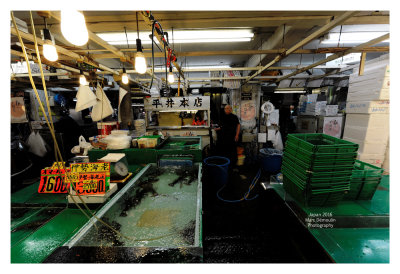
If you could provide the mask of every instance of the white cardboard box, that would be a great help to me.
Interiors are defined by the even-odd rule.
[[[364,89],[356,92],[348,93],[347,97],[347,101],[353,102],[360,101],[364,101],[389,100],[390,98],[390,90],[388,89],[374,89],[376,90],[366,88]]]
[[[385,154],[385,156],[382,166],[383,169],[384,167],[384,172],[385,174],[389,174],[390,172],[390,147],[389,143],[388,143]]]
[[[390,102],[387,100],[384,100],[380,101],[362,101],[354,102],[348,101],[346,104],[346,113],[384,113],[388,114],[389,112],[390,106]]]
[[[379,154],[377,155],[385,154],[385,152],[387,148],[387,142],[368,142],[361,140],[354,139],[346,137],[343,137],[343,140],[345,140],[358,144],[359,146],[358,152],[361,154]]]
[[[345,122],[346,126],[355,126],[369,128],[367,127],[374,128],[384,128],[388,130],[389,132],[389,126],[390,122],[389,118],[389,114],[347,114],[346,116],[346,120]]]
[[[377,78],[367,79],[360,82],[357,82],[349,83],[349,88],[348,92],[350,93],[361,90],[366,88],[373,89],[378,89],[378,90],[382,89],[386,89],[390,88],[390,77],[386,77],[382,78]]]
[[[348,138],[365,141],[366,142],[377,143],[381,142],[382,143],[387,143],[387,142],[389,138],[389,132],[388,128],[387,130],[383,128],[363,127],[349,126],[346,124],[343,135],[343,138]]]
[[[372,79],[382,79],[390,76],[390,66],[385,64],[381,64],[381,66],[375,67],[366,67],[365,66],[363,75],[358,75],[358,70],[357,73],[352,73],[349,78],[349,82],[350,84],[354,83],[361,82]]]

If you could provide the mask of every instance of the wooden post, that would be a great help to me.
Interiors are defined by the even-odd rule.
[[[362,52],[360,59],[359,72],[359,76],[363,75],[364,71],[364,69],[366,58],[366,52]]]

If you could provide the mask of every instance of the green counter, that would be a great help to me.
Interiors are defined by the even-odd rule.
[[[334,262],[341,263],[389,263],[389,221],[390,217],[389,196],[389,176],[383,176],[380,184],[376,192],[371,200],[341,201],[338,205],[330,207],[306,207],[295,200],[283,190],[283,185],[277,183],[271,184],[271,188],[284,200],[286,204],[304,226],[308,228],[310,232],[327,252]]]
[[[193,162],[202,162],[201,136],[191,137],[184,137],[172,136],[167,139],[157,147],[153,149],[139,148],[132,148],[116,150],[109,150],[93,149],[88,152],[89,160],[94,163],[98,159],[103,157],[109,153],[125,153],[127,160],[130,165],[146,164],[151,163],[157,163],[158,159],[163,155],[193,155]],[[195,143],[195,146],[187,145],[183,144],[186,142],[190,142]],[[177,144],[183,142],[182,146]]]
[[[53,252],[71,238],[84,224],[88,222],[88,218],[77,208],[68,208],[68,204],[66,194],[42,194],[38,193],[39,181],[23,189],[11,194],[11,221],[10,225],[11,231],[11,263],[41,263]],[[140,165],[129,165],[129,171],[134,173],[134,177],[144,167]],[[94,214],[102,205],[98,205],[96,209],[91,209]]]

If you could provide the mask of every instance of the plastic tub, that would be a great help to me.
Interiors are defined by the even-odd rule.
[[[271,173],[276,173],[280,171],[281,170],[282,160],[282,156],[283,152],[279,150],[267,148],[262,148],[264,149],[260,149],[260,155],[261,167],[263,171]]]
[[[231,161],[227,158],[219,156],[214,156],[204,159],[205,169],[205,175],[213,184],[213,188],[214,186],[218,188],[223,186],[223,185],[227,183],[228,179],[228,169],[230,162]]]

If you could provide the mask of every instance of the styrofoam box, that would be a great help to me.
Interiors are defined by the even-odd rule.
[[[362,81],[358,82],[349,83],[349,88],[348,92],[350,93],[361,90],[367,88],[371,88],[386,89],[390,88],[390,77],[385,77],[381,78],[374,78],[368,79],[368,78]]]
[[[376,70],[386,68],[388,65],[389,67],[389,60],[388,58],[385,60],[380,60],[376,62],[367,61],[365,66],[364,69],[364,75],[371,73],[371,71],[375,71]],[[358,67],[353,69],[353,73],[358,75],[359,71],[359,69]]]
[[[389,118],[389,114],[379,114],[381,113],[375,114],[347,114],[346,117],[346,126],[352,126],[370,128],[385,128],[389,130],[390,119]]]
[[[348,138],[369,142],[378,142],[387,143],[389,136],[389,130],[387,129],[379,128],[375,128],[355,127],[346,125],[344,130],[343,137],[344,138]]]
[[[376,154],[364,154],[366,153],[360,154],[359,152],[357,159],[364,162],[371,164],[372,164],[378,167],[382,167],[382,164],[384,160],[384,155]]]
[[[358,144],[359,146],[358,152],[361,154],[365,153],[368,154],[385,154],[385,152],[387,148],[387,142],[366,142],[362,140],[359,140],[346,137],[343,137],[343,140],[345,140]]]
[[[389,65],[382,65],[384,66],[376,67],[372,67],[368,69],[364,68],[364,72],[363,75],[358,75],[358,70],[357,73],[350,74],[349,81],[350,84],[361,82],[368,80],[375,79],[383,79],[390,76],[390,69]]]
[[[366,88],[364,89],[356,92],[348,93],[347,97],[347,101],[354,101],[352,102],[359,101],[366,101],[385,100],[389,100],[390,98],[390,89],[372,89]]]
[[[383,100],[379,101],[362,101],[354,102],[348,101],[346,104],[346,112],[349,113],[389,113],[390,102],[387,100]]]
[[[354,84],[350,84],[348,92],[347,101],[358,101],[363,100],[361,101],[374,100],[390,100],[390,81],[389,77],[381,79],[374,79],[356,83]]]
[[[383,167],[385,171],[384,171],[387,175],[390,171],[390,145],[388,144],[386,149],[385,156],[382,166],[382,169]]]

